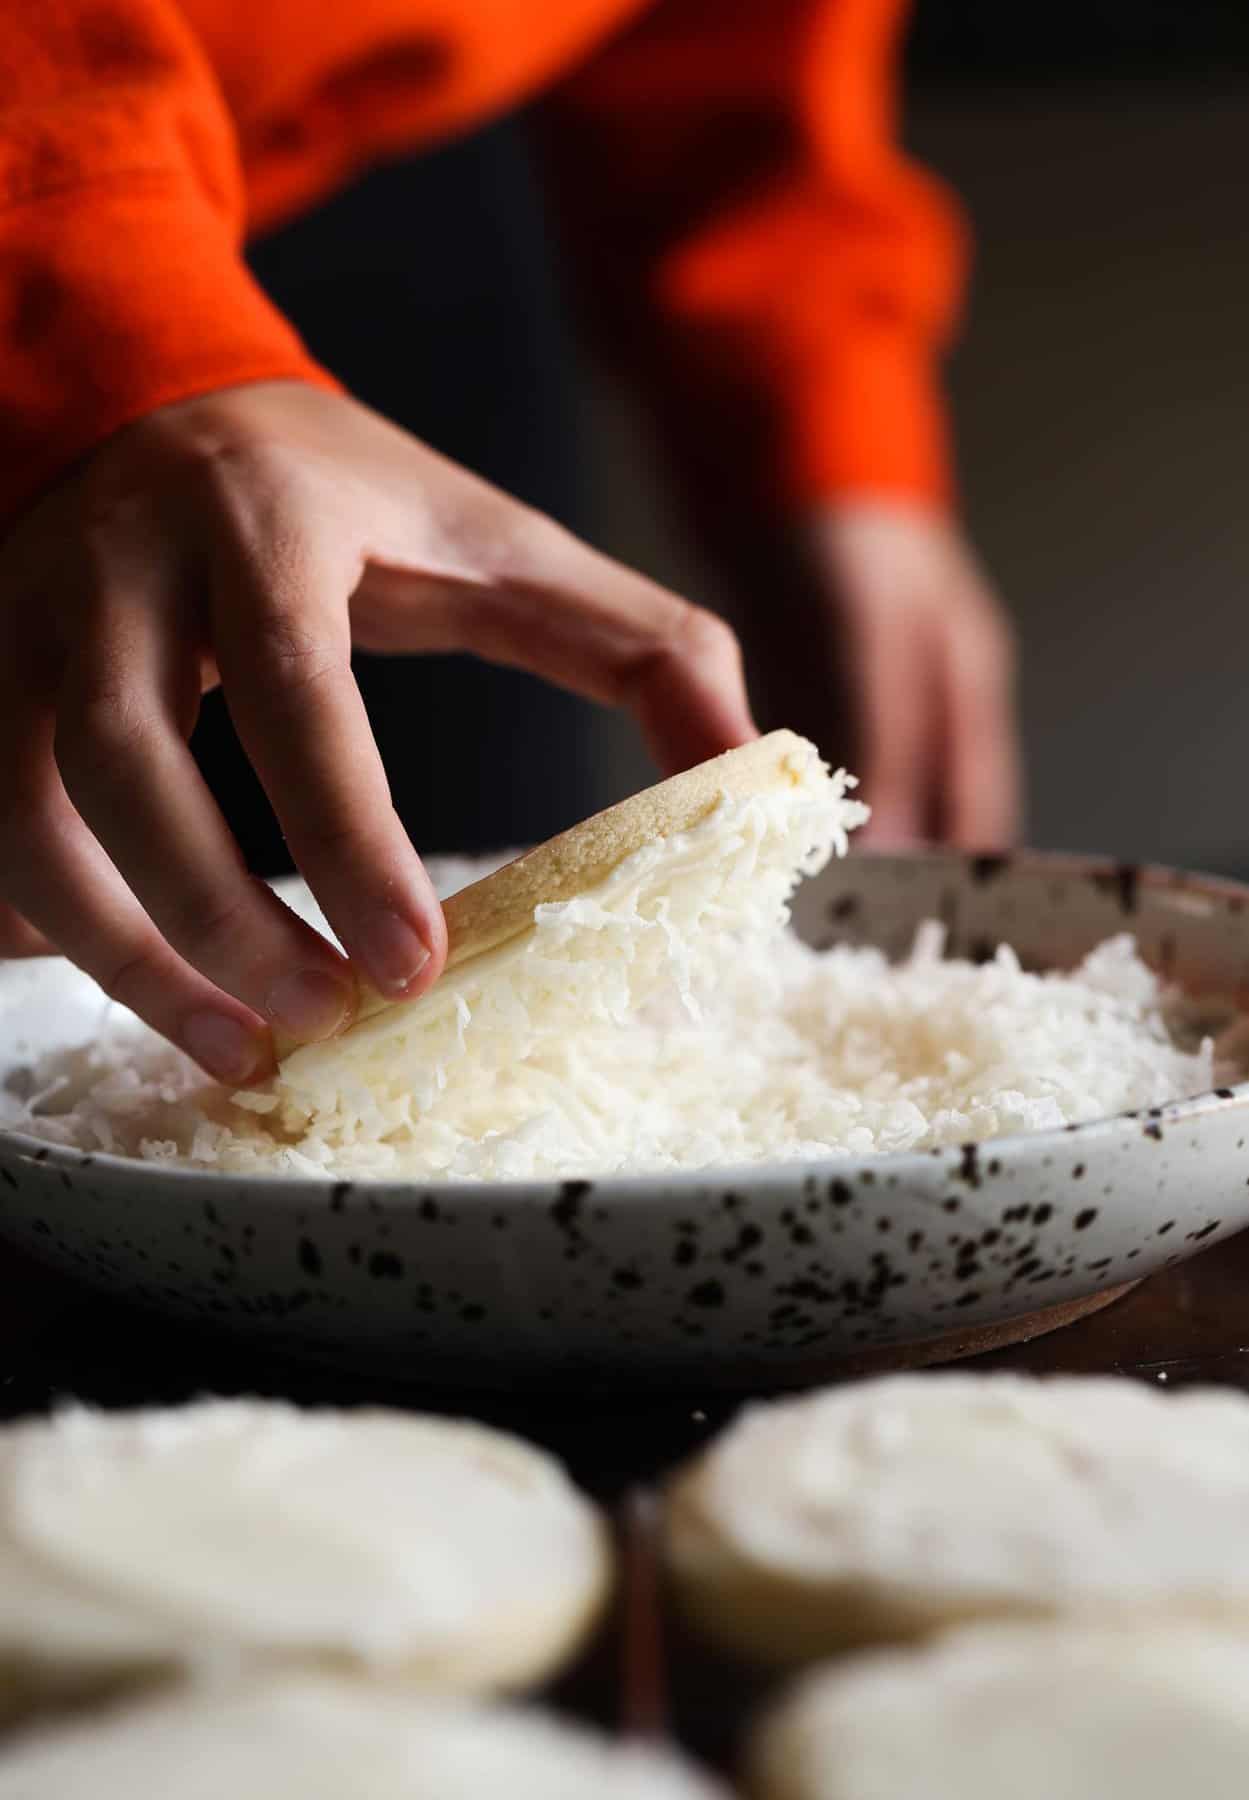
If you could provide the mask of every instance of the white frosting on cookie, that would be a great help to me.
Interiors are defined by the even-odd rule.
[[[719,1583],[754,1579],[764,1611],[769,1580],[810,1598],[809,1620],[826,1593],[837,1640],[856,1638],[855,1606],[875,1615],[864,1636],[892,1635],[986,1614],[1104,1613],[1149,1607],[1249,1614],[1249,1399],[1230,1391],[1192,1390],[1174,1395],[1124,1381],[951,1374],[898,1377],[855,1384],[748,1409],[680,1480],[669,1510],[668,1551],[679,1575],[695,1590],[711,1594]]]
[[[953,1634],[923,1651],[883,1653],[824,1670],[804,1680],[764,1726],[754,1745],[752,1792],[770,1800],[1016,1800],[1170,1800],[1190,1793],[1204,1800],[1241,1800],[1249,1790],[1249,1636],[1165,1624],[1151,1630],[1039,1625],[984,1627]]]
[[[414,1703],[412,1696],[329,1679],[306,1678],[247,1691],[201,1691],[29,1736],[0,1754],[0,1800],[354,1800],[717,1800],[718,1790],[667,1756],[641,1749],[618,1747],[548,1716],[505,1708]]]
[[[76,1409],[0,1433],[0,1661],[38,1664],[152,1661],[182,1666],[227,1665],[250,1659],[342,1660],[448,1687],[506,1684],[544,1672],[576,1639],[602,1596],[608,1559],[600,1520],[554,1461],[517,1439],[468,1423],[390,1412],[304,1412],[281,1403],[207,1402],[180,1410],[106,1414]]]

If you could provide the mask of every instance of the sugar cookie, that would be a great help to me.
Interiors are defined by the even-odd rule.
[[[881,1652],[807,1676],[758,1731],[750,1759],[751,1800],[1001,1800],[1172,1800],[1188,1792],[1207,1800],[1242,1800],[1249,1788],[1249,1638],[1198,1627],[1100,1628],[1074,1624],[982,1627],[957,1632],[923,1649]]]
[[[1174,1395],[1117,1379],[1053,1379],[962,1373],[887,1378],[750,1408],[676,1480],[667,1496],[665,1546],[677,1587],[694,1621],[727,1644],[771,1662],[798,1662],[858,1644],[911,1638],[975,1619],[1162,1611],[1249,1616],[1249,1398],[1226,1390],[1192,1390]]]
[[[521,1800],[724,1800],[719,1790],[671,1757],[649,1750],[617,1746],[547,1715],[499,1706],[436,1703],[342,1679],[304,1677],[244,1690],[192,1690],[24,1736],[0,1753],[0,1800],[316,1800]]]
[[[610,1559],[603,1523],[553,1460],[516,1438],[469,1423],[379,1410],[306,1412],[278,1403],[211,1401],[176,1410],[108,1414],[76,1409],[0,1431],[0,1710],[68,1691],[105,1689],[169,1674],[277,1663],[345,1666],[439,1690],[513,1689],[546,1675],[578,1645],[605,1596]]]

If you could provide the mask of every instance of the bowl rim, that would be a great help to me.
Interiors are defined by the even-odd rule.
[[[559,1175],[491,1180],[439,1177],[415,1179],[327,1171],[323,1174],[229,1171],[155,1159],[148,1160],[58,1143],[0,1123],[0,1176],[12,1182],[12,1164],[48,1166],[64,1173],[88,1170],[112,1187],[143,1175],[214,1193],[260,1188],[295,1205],[358,1189],[399,1209],[427,1198],[485,1205],[536,1197],[545,1201],[573,1190],[634,1205],[662,1199],[674,1191],[738,1188],[779,1181],[823,1183],[883,1170],[900,1180],[920,1180],[938,1159],[951,1163],[954,1175],[970,1149],[991,1159],[1052,1157],[1058,1148],[1090,1137],[1121,1136],[1143,1119],[1161,1126],[1249,1106],[1249,1078],[1154,1107],[1133,1109],[1045,1131],[1017,1132],[974,1141],[907,1151],[852,1153],[815,1159],[759,1161],[627,1174]],[[1069,879],[1112,883],[1134,903],[1121,906],[1126,918],[1135,910],[1135,897],[1142,891],[1166,894],[1189,893],[1229,904],[1229,910],[1249,912],[1249,882],[1155,863],[1118,860],[1079,852],[1020,849],[993,852],[926,846],[905,851],[863,849],[841,867],[852,870],[855,862],[957,866],[986,884],[1018,865]]]

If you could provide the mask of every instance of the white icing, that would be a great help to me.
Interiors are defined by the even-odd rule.
[[[613,1745],[542,1714],[502,1708],[432,1706],[411,1696],[326,1680],[305,1679],[247,1692],[208,1692],[149,1705],[19,1741],[0,1757],[0,1800],[231,1800],[502,1800],[724,1800],[721,1791],[664,1753]]]
[[[699,1513],[709,1527],[713,1547],[674,1536],[675,1559],[729,1556],[815,1583],[855,1577],[939,1614],[951,1606],[1063,1611],[1137,1606],[1153,1601],[1200,1607],[1249,1604],[1249,1401],[1234,1392],[1195,1389],[1171,1396],[1119,1380],[1050,1380],[956,1374],[883,1379],[747,1409],[708,1451],[699,1474]]]
[[[925,1651],[877,1656],[832,1668],[804,1681],[764,1729],[756,1755],[759,1791],[796,1800],[1057,1800],[1171,1800],[1190,1792],[1204,1800],[1242,1800],[1249,1786],[1249,1636],[1165,1625],[1125,1630],[1052,1627],[986,1628],[954,1634]]]
[[[101,1414],[78,1409],[10,1428],[0,1436],[0,1645],[33,1656],[158,1655],[196,1663],[260,1655],[338,1655],[379,1668],[471,1656],[476,1642],[531,1618],[535,1637],[588,1607],[601,1580],[604,1550],[597,1517],[552,1460],[517,1440],[472,1424],[376,1411],[307,1413],[279,1404],[210,1402],[171,1412]]]

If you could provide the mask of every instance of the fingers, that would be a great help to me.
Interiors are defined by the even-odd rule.
[[[544,519],[525,547],[526,559],[505,596],[509,602],[494,618],[486,607],[472,617],[473,633],[496,648],[481,650],[611,704],[625,706],[634,714],[661,769],[674,773],[757,737],[747,695],[740,648],[735,635],[724,621],[584,545]]]
[[[817,521],[816,544],[826,558],[837,610],[850,638],[850,667],[863,721],[863,791],[874,812],[864,837],[879,844],[901,844],[930,835],[967,848],[1011,843],[1020,825],[1020,768],[1013,690],[1013,654],[1007,621],[968,547],[950,523],[913,506],[862,503]]]
[[[644,651],[638,664],[626,666],[617,677],[619,699],[633,712],[656,759],[664,772],[675,773],[751,740],[757,735],[746,694],[741,652],[736,636],[725,622],[709,612],[678,601],[683,610],[654,651]]]
[[[943,664],[943,730],[945,745],[945,836],[958,847],[994,849],[1014,844],[1020,828],[1022,782],[1014,698],[1013,654],[1007,632],[994,610],[981,606],[978,595],[941,635],[939,651]]]
[[[59,695],[54,754],[68,798],[131,890],[148,920],[183,960],[291,1039],[305,1041],[327,1037],[347,1023],[355,1008],[355,981],[339,953],[248,874],[228,827],[197,769],[180,726],[186,670],[199,677],[175,597],[145,591],[143,574],[115,560],[108,587],[82,607],[83,629]]]
[[[747,697],[740,650],[735,634],[722,620],[595,551],[546,518],[491,495],[495,525],[479,527],[487,549],[467,579],[396,578],[394,571],[367,571],[361,591],[366,603],[383,588],[391,598],[383,634],[364,638],[385,649],[466,651],[527,671],[603,703],[627,707],[637,719],[659,764],[671,773],[753,739],[757,734]]]
[[[933,759],[935,725],[931,642],[907,609],[879,601],[860,605],[850,602],[845,613],[849,655],[857,696],[856,713],[863,794],[871,808],[871,818],[861,834],[864,842],[881,849],[901,848],[920,842],[931,834],[928,806],[934,776]]]
[[[310,539],[283,542],[279,559],[243,542],[219,545],[213,604],[214,635],[226,698],[239,735],[275,809],[293,856],[340,940],[373,987],[388,998],[413,997],[434,981],[446,956],[445,924],[434,889],[394,810],[384,769],[353,673],[346,601],[359,576],[359,564],[347,565],[339,548]]]
[[[357,995],[350,965],[251,878],[186,746],[206,667],[219,671],[233,718],[303,872],[350,958],[373,987],[391,998],[417,994],[437,976],[447,950],[441,907],[398,818],[351,669],[349,602],[367,566],[378,583],[402,574],[402,602],[383,606],[390,648],[462,648],[523,667],[597,698],[631,706],[664,765],[680,768],[754,736],[736,641],[725,625],[597,554],[346,402],[258,387],[219,397],[202,417],[190,402],[137,427],[43,509],[28,535],[22,574],[53,593],[57,677],[14,697],[0,728],[0,953],[57,947],[220,1079],[243,1082],[272,1066],[272,1034],[293,1042],[327,1036],[350,1018]],[[8,602],[3,616],[11,625],[27,610]],[[209,619],[186,610],[203,595]]]
[[[7,900],[26,925],[93,977],[106,993],[187,1052],[215,1079],[238,1086],[264,1077],[272,1068],[271,1040],[263,1020],[178,957],[161,936],[71,806],[56,773],[52,755],[53,724],[50,711],[38,713],[10,693],[0,743],[6,781],[0,825],[0,858]]]
[[[0,901],[0,959],[22,959],[56,954],[55,946],[39,932],[12,907]]]

